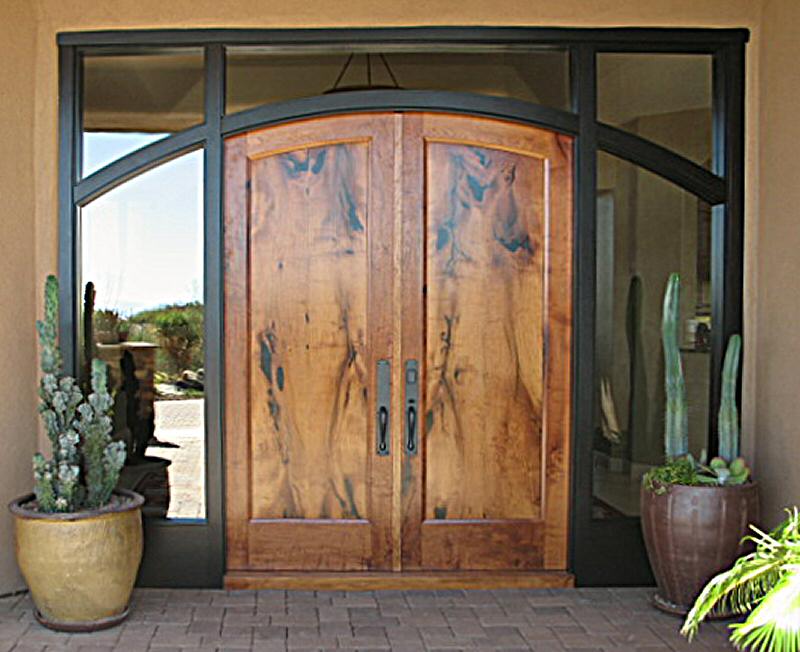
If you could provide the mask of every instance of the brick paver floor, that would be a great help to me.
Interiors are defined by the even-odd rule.
[[[159,441],[177,444],[178,448],[148,447],[147,454],[172,460],[169,472],[171,497],[168,518],[205,518],[205,506],[203,498],[205,496],[204,399],[182,400],[155,401],[155,436]]]
[[[650,589],[616,589],[464,591],[313,592],[289,591],[230,592],[207,590],[136,590],[129,620],[119,627],[91,634],[59,634],[43,628],[34,621],[28,595],[0,599],[0,652],[86,651],[167,652],[322,650],[332,649],[421,651],[440,650],[533,650],[539,652],[690,652],[729,651],[723,622],[703,626],[700,638],[690,645],[677,632],[680,620],[657,612],[649,604]]]

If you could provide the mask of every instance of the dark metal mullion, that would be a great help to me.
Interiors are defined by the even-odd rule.
[[[223,260],[223,175],[224,155],[221,131],[221,122],[225,107],[225,51],[222,45],[209,45],[205,52],[205,112],[207,135],[204,156],[204,254],[205,368],[206,455],[206,481],[207,515],[210,532],[208,565],[210,574],[221,584],[224,570],[224,505],[223,430],[224,388]]]
[[[221,119],[224,108],[224,47],[210,44],[205,50],[204,124],[160,142],[170,145],[162,152],[150,152],[143,158],[151,168],[196,146],[204,145],[204,277],[205,407],[206,520],[191,520],[149,519],[145,524],[146,544],[152,552],[145,557],[138,583],[144,586],[221,586],[224,572],[224,522],[222,436],[223,382],[222,347],[222,242],[222,151]],[[186,142],[177,140],[182,134],[187,138]]]
[[[725,203],[712,210],[712,305],[710,407],[708,446],[710,454],[716,454],[718,447],[717,421],[721,390],[721,374],[726,343],[730,335],[743,331],[744,203],[744,44],[723,47],[714,57],[713,70],[714,74],[713,165],[715,173],[725,177],[726,185]]]
[[[373,43],[377,45],[396,44],[417,45],[425,49],[468,43],[495,43],[502,44],[568,46],[588,43],[601,46],[605,45],[619,51],[627,49],[645,51],[660,49],[667,52],[695,52],[735,43],[745,43],[749,37],[746,29],[602,28],[473,27],[408,27],[401,28],[291,29],[239,29],[131,30],[60,33],[57,40],[60,45],[83,46],[201,46],[211,44],[268,45],[278,47],[290,45],[319,46],[323,47],[333,45],[347,46]]]
[[[597,136],[599,147],[608,152],[622,158],[663,177],[712,205],[719,204],[726,199],[726,185],[725,180],[690,160],[672,151],[641,137],[609,125],[600,123],[598,127]]]
[[[80,86],[79,58],[74,47],[62,47],[59,51],[59,168],[58,172],[59,196],[59,257],[58,266],[60,282],[60,293],[59,336],[65,373],[75,376],[79,365],[77,333],[80,325],[80,274],[78,269],[80,237],[79,222],[73,194],[74,184],[78,172],[76,168],[79,158],[76,153],[79,148],[80,138],[78,114],[78,93]]]
[[[346,112],[389,110],[393,111],[416,110],[443,111],[515,120],[529,124],[535,124],[573,135],[578,131],[578,118],[573,113],[509,98],[484,96],[470,93],[441,91],[382,90],[357,91],[312,97],[261,106],[224,117],[222,121],[223,135],[231,135],[269,124]]]
[[[231,135],[263,126],[299,119],[329,115],[343,112],[389,110],[419,110],[457,112],[523,122],[574,135],[578,133],[579,117],[573,113],[509,98],[495,98],[466,93],[435,91],[406,91],[378,90],[319,96],[261,106],[224,117],[222,121],[223,134]],[[644,138],[609,125],[598,124],[595,137],[600,148],[658,174],[713,205],[725,200],[725,181],[688,159]]]
[[[465,93],[381,90],[313,97],[260,107],[221,118],[221,134],[230,135],[266,125],[304,118],[324,116],[342,112],[385,110],[437,110],[517,120],[529,124],[534,124],[573,135],[578,132],[579,117],[575,114],[521,101],[487,97]],[[605,124],[596,126],[596,135],[600,148],[656,173],[713,205],[725,201],[726,189],[724,180],[680,155],[638,136]],[[206,136],[206,126],[199,125],[142,148],[112,163],[78,183],[74,198],[77,205],[84,205],[110,189],[143,172],[179,156],[200,145]]]
[[[75,57],[74,68],[75,71],[73,92],[74,94],[73,104],[74,108],[74,147],[73,170],[73,184],[77,183],[82,177],[84,173],[84,159],[85,155],[84,130],[84,58],[80,50],[76,48],[74,56]]]
[[[577,193],[574,209],[574,259],[573,366],[573,440],[574,444],[573,503],[572,569],[591,556],[591,552],[582,548],[591,545],[587,538],[591,525],[592,479],[592,443],[595,419],[595,300],[596,266],[595,261],[597,153],[596,93],[596,62],[594,48],[588,44],[573,48],[572,61],[573,106],[579,117],[580,129],[576,143],[575,176]]]
[[[74,202],[79,205],[85,205],[105,193],[130,179],[162,164],[178,157],[202,145],[206,137],[206,125],[198,125],[143,147],[115,161],[77,183],[74,192]]]

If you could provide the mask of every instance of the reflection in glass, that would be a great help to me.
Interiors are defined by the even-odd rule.
[[[204,336],[203,275],[203,152],[197,150],[143,174],[93,201],[81,211],[81,272],[84,288],[82,364],[95,356],[109,363],[111,388],[114,396],[114,437],[126,441],[129,456],[120,483],[146,496],[145,514],[173,518],[205,518]]]
[[[87,176],[115,160],[149,143],[203,122],[204,70],[202,49],[185,49],[171,54],[111,56],[86,56],[83,61],[83,176]]]
[[[510,51],[432,52],[384,51],[372,54],[356,53],[345,70],[351,52],[290,54],[275,54],[254,48],[228,48],[227,61],[227,113],[233,113],[263,104],[321,95],[333,88],[340,74],[345,71],[336,88],[365,86],[396,87],[395,81],[403,89],[456,91],[515,98],[565,110],[569,110],[569,63],[566,51]]]
[[[600,152],[598,162],[596,302],[596,368],[597,420],[593,440],[593,517],[607,518],[639,516],[639,491],[642,473],[663,461],[664,393],[664,366],[660,330],[663,292],[670,272],[679,272],[682,280],[681,311],[683,326],[682,356],[689,404],[690,451],[697,456],[706,447],[708,424],[710,360],[710,209],[705,203],[662,178],[615,157]]]
[[[712,151],[712,57],[707,55],[659,54],[609,54],[597,56],[598,119],[669,148],[704,167],[710,167]]]

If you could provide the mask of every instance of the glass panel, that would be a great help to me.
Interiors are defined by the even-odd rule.
[[[342,73],[337,89],[372,86],[391,87],[398,85],[404,89],[456,91],[515,98],[565,110],[569,110],[569,61],[566,51],[507,51],[431,52],[385,51],[373,54],[342,52],[311,53],[287,55],[263,52],[255,48],[230,48],[227,60],[227,111],[231,113],[274,102],[321,95],[333,88]]]
[[[710,169],[712,153],[712,58],[708,55],[641,54],[599,54],[597,60],[598,116],[600,121],[616,126],[671,149],[702,166]]]
[[[204,119],[204,62],[202,49],[191,49],[169,54],[110,56],[86,56],[83,61],[83,175],[87,176],[115,160],[148,144],[176,132],[201,123]]]
[[[128,459],[120,483],[146,496],[145,514],[175,518],[205,518],[205,449],[203,359],[204,352],[203,259],[203,152],[197,150],[139,176],[95,200],[81,211],[81,272],[84,285],[83,363],[92,355],[108,361],[114,398],[114,436],[128,444]],[[93,307],[86,300],[93,288]]]
[[[598,159],[596,326],[596,354],[597,420],[593,441],[593,514],[596,519],[639,515],[639,489],[644,471],[663,462],[664,392],[664,365],[660,334],[663,292],[670,272],[681,273],[682,358],[688,395],[690,451],[697,456],[706,447],[709,411],[710,354],[709,349],[711,280],[710,275],[711,239],[710,233],[711,213],[707,204],[667,181],[626,161],[600,152]]]

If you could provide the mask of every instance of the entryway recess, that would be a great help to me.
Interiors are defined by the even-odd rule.
[[[233,588],[415,588],[567,586],[573,581],[567,569],[571,445],[573,138],[552,131],[494,119],[438,113],[382,112],[338,115],[272,126],[231,137],[225,142],[224,227],[225,450],[227,542],[226,586]]]

